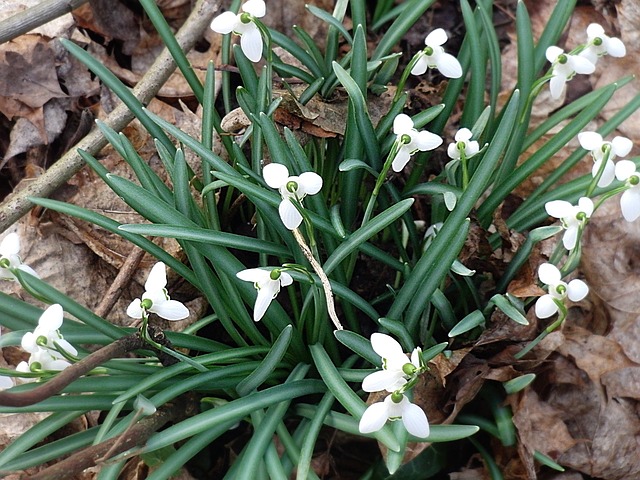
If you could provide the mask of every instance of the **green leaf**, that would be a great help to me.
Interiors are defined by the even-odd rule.
[[[377,366],[381,365],[382,361],[381,357],[374,351],[369,340],[354,332],[346,330],[335,330],[333,333],[337,340],[358,355],[372,364]]]
[[[507,394],[511,394],[516,393],[522,390],[531,384],[535,379],[537,375],[530,373],[512,379],[502,384]]]
[[[462,320],[451,329],[448,335],[451,338],[457,336],[461,334],[469,331],[485,322],[485,318],[483,314],[480,310],[476,310],[465,316]]]
[[[353,44],[353,39],[341,22],[336,18],[327,12],[313,5],[307,4],[305,6],[309,12],[321,20],[332,26],[342,35],[349,45]]]
[[[356,159],[347,159],[339,164],[338,169],[341,172],[345,172],[358,169],[363,169],[371,173],[374,177],[378,177],[378,172],[371,167],[366,163],[360,160]]]

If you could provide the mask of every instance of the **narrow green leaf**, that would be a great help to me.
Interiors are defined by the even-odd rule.
[[[525,316],[523,312],[516,308],[506,295],[496,294],[491,298],[490,303],[492,303],[500,310],[506,315],[517,323],[524,325],[529,325],[529,323]]]
[[[516,393],[522,390],[531,384],[535,379],[537,375],[530,373],[512,379],[502,384],[507,394],[511,394]]]
[[[485,322],[485,318],[483,314],[480,310],[476,310],[465,316],[458,324],[457,323],[454,327],[447,335],[451,338],[457,336],[461,334],[469,331]]]
[[[354,332],[347,330],[335,330],[333,333],[337,340],[358,355],[374,365],[378,366],[382,364],[382,359],[373,349],[369,340]]]

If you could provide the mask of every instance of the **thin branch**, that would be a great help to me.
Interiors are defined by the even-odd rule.
[[[96,127],[72,149],[51,166],[45,173],[35,179],[23,189],[10,195],[0,206],[0,232],[5,230],[28,212],[33,206],[28,197],[47,197],[59,188],[84,166],[84,162],[77,152],[78,147],[95,156],[108,142]],[[211,21],[218,8],[218,2],[214,0],[199,0],[190,15],[176,35],[177,42],[185,52],[189,51],[201,37],[205,29],[209,27]],[[154,97],[176,68],[176,65],[166,47],[158,57],[145,76],[141,79],[133,90],[134,95],[139,99],[141,103],[146,104]],[[119,104],[105,120],[106,125],[119,132],[130,123],[134,117],[130,110],[123,104]]]
[[[45,24],[72,11],[87,2],[89,0],[45,0],[45,1],[5,19],[0,22],[0,45]]]

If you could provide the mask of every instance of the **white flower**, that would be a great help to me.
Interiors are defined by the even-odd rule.
[[[322,178],[314,172],[307,172],[303,173],[299,176],[290,176],[287,167],[281,164],[272,163],[265,166],[263,170],[263,176],[268,186],[279,190],[282,200],[279,206],[279,213],[282,221],[289,231],[299,227],[303,219],[302,215],[291,201],[291,199],[301,202],[306,195],[312,195],[316,194],[321,190],[323,183]]]
[[[472,132],[466,128],[461,128],[455,135],[455,142],[450,143],[447,150],[448,155],[451,159],[458,160],[461,158],[461,153],[464,152],[465,158],[469,158],[475,155],[479,152],[479,143],[476,141],[469,141],[472,137]]]
[[[425,130],[419,131],[413,128],[414,124],[411,118],[405,114],[400,114],[395,117],[393,125],[393,130],[397,137],[396,140],[399,144],[399,148],[397,153],[392,162],[392,169],[396,172],[400,172],[406,165],[414,153],[418,151],[427,151],[435,149],[443,143],[442,138],[437,135]]]
[[[559,308],[556,301],[563,301],[567,297],[572,301],[576,302],[585,298],[589,291],[588,287],[584,281],[577,279],[572,280],[568,284],[561,280],[561,273],[555,265],[548,263],[543,263],[538,270],[539,280],[548,286],[548,294],[544,295],[538,299],[535,305],[535,312],[537,317],[542,319],[547,318],[555,314]]]
[[[616,57],[623,57],[627,54],[625,46],[621,40],[614,37],[610,37],[605,34],[602,26],[596,23],[593,23],[588,26],[586,31],[588,37],[587,46],[579,55],[587,59],[594,64],[597,62],[598,58],[606,54]]]
[[[405,427],[409,433],[417,437],[422,438],[428,437],[430,430],[428,421],[425,413],[419,406],[412,404],[404,394],[391,394],[385,398],[383,402],[374,403],[365,410],[359,423],[359,431],[364,434],[376,432],[383,427],[387,420],[396,420],[401,418]]]
[[[556,200],[545,203],[545,210],[552,217],[560,219],[565,230],[562,241],[567,250],[571,250],[576,246],[579,231],[586,223],[593,213],[594,207],[593,201],[587,197],[583,197],[578,200],[578,205],[574,206],[570,202],[562,200]]]
[[[583,74],[592,74],[595,70],[595,65],[587,59],[580,56],[566,53],[560,48],[556,46],[549,46],[546,51],[546,57],[548,61],[552,63],[552,77],[550,81],[550,92],[552,97],[556,99],[561,97],[566,82],[572,78],[576,73]]]
[[[597,185],[602,188],[607,186],[613,181],[615,174],[615,166],[613,160],[617,157],[623,157],[629,154],[633,146],[632,141],[626,137],[618,136],[614,137],[611,142],[604,141],[601,135],[596,132],[587,131],[578,134],[578,138],[582,148],[590,151],[594,161],[594,165],[592,170],[592,174],[595,178],[599,170],[605,157],[605,152],[609,152],[604,170],[600,179]]]
[[[425,73],[428,68],[437,68],[445,77],[452,78],[458,78],[462,76],[462,68],[457,58],[445,52],[442,46],[448,39],[446,32],[442,28],[438,28],[430,33],[425,39],[425,43],[426,47],[418,54],[419,58],[412,69],[410,74],[417,75],[421,75]]]
[[[18,234],[14,232],[7,234],[0,244],[0,279],[8,279],[15,280],[16,278],[10,269],[19,269],[39,278],[35,271],[30,267],[22,263],[22,262],[19,256],[20,246],[20,242]]]
[[[631,161],[627,160],[620,160],[615,167],[615,175],[618,180],[626,182],[629,189],[624,191],[620,199],[620,204],[623,216],[628,221],[633,221],[640,217],[640,175],[636,170],[635,164]]]
[[[166,265],[162,262],[158,262],[152,268],[145,284],[145,291],[141,299],[136,298],[127,308],[127,315],[133,318],[139,319],[151,312],[167,320],[182,320],[189,316],[189,311],[185,305],[180,302],[175,300],[171,300],[165,287],[167,286]]]
[[[266,7],[264,0],[249,0],[241,6],[243,13],[236,14],[229,11],[225,12],[213,19],[211,25],[211,29],[218,33],[225,34],[233,32],[241,37],[240,45],[243,52],[248,59],[253,62],[257,62],[261,59],[263,48],[263,43],[262,36],[259,29],[253,19],[265,17]]]
[[[282,286],[287,286],[292,284],[293,280],[289,274],[278,269],[274,269],[270,271],[257,268],[241,270],[235,275],[240,279],[246,281],[253,282],[258,292],[254,308],[253,320],[257,322],[263,317],[272,300],[277,296]]]
[[[371,373],[364,378],[362,385],[363,390],[367,392],[374,392],[384,390],[392,392],[400,388],[406,384],[411,372],[421,368],[419,357],[419,349],[414,349],[411,356],[411,362],[406,356],[400,344],[390,336],[382,333],[373,333],[371,337],[371,345],[375,352],[382,357],[382,370]]]

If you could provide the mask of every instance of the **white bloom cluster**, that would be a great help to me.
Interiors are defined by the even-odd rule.
[[[545,263],[539,266],[538,273],[539,278],[547,287],[548,293],[542,296],[536,301],[535,308],[536,317],[543,319],[556,314],[567,297],[572,301],[576,302],[585,298],[589,291],[587,284],[583,281],[578,279],[571,280],[568,284],[562,280],[561,273],[555,265],[549,263]]]
[[[371,343],[375,352],[382,357],[382,370],[370,374],[363,380],[362,389],[367,392],[375,392],[385,390],[392,393],[382,401],[371,404],[365,411],[359,423],[359,431],[365,434],[377,431],[383,427],[386,422],[401,419],[408,432],[417,437],[423,438],[428,437],[430,429],[425,412],[417,405],[411,403],[404,393],[426,369],[422,357],[421,349],[417,348],[412,352],[410,361],[405,354],[400,344],[387,334],[375,333],[371,337]]]
[[[404,114],[400,114],[395,117],[393,124],[393,131],[396,136],[397,148],[398,149],[392,163],[392,170],[399,173],[406,165],[409,161],[412,155],[419,151],[429,151],[434,149],[441,145],[443,141],[441,137],[426,130],[419,131],[414,128],[414,123],[408,115]]]
[[[24,350],[31,354],[28,362],[22,361],[17,365],[16,370],[20,372],[59,371],[71,365],[60,352],[63,351],[72,356],[76,356],[78,352],[70,343],[63,338],[59,331],[62,325],[64,312],[62,306],[54,303],[43,312],[34,331],[26,333],[21,340],[21,345]]]
[[[472,140],[471,139],[473,135],[471,131],[467,128],[461,128],[456,133],[454,139],[455,141],[448,145],[447,153],[450,158],[454,160],[460,160],[463,154],[466,159],[473,157],[481,150],[480,149],[478,141]]]
[[[458,60],[453,56],[445,52],[442,46],[448,39],[446,32],[442,28],[438,28],[430,33],[425,39],[425,48],[417,54],[418,58],[411,71],[412,75],[421,75],[425,73],[428,68],[437,68],[446,78],[460,78],[462,75],[462,68]]]
[[[249,0],[241,6],[242,13],[236,14],[229,11],[225,12],[213,19],[211,25],[211,29],[217,33],[226,34],[233,32],[241,37],[240,43],[242,51],[247,58],[254,63],[259,62],[262,56],[263,48],[263,41],[261,33],[255,22],[256,19],[264,17],[266,13],[266,6],[264,0]]]
[[[546,58],[552,64],[550,86],[551,97],[558,99],[562,95],[566,82],[572,79],[577,74],[590,74],[594,72],[598,58],[606,54],[616,57],[623,57],[626,53],[625,47],[621,40],[606,35],[602,26],[592,23],[587,27],[587,43],[576,49],[574,53],[566,53],[560,48],[556,46],[549,46],[546,51]]]
[[[235,275],[243,281],[253,282],[254,286],[258,292],[254,308],[253,320],[257,322],[263,317],[271,302],[278,294],[282,286],[287,286],[293,284],[293,279],[290,274],[279,269],[266,270],[258,268],[244,269]]]
[[[28,273],[36,277],[38,277],[37,273],[30,267],[22,263],[19,255],[20,247],[20,240],[18,234],[14,232],[7,234],[0,244],[0,280],[2,279],[15,280],[16,278],[12,270],[18,269]]]
[[[158,262],[152,268],[145,284],[145,291],[141,299],[137,298],[131,302],[126,311],[127,315],[136,319],[147,318],[149,312],[153,313],[167,320],[181,320],[189,317],[189,311],[185,305],[180,302],[175,300],[171,300],[166,289],[167,282],[166,267],[164,263]]]

